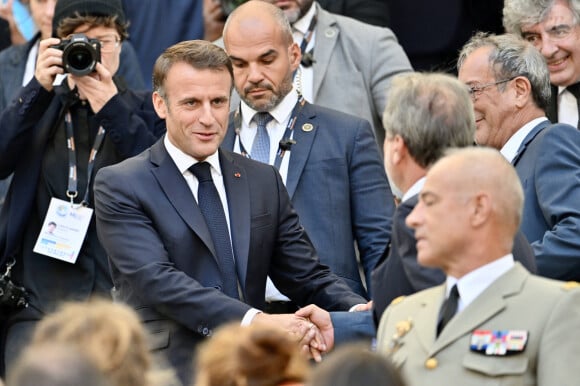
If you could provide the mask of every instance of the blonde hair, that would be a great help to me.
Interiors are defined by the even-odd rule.
[[[210,339],[199,348],[196,364],[197,379],[195,386],[274,386],[289,382],[304,383],[309,371],[309,366],[307,360],[302,354],[296,341],[289,336],[284,330],[270,325],[254,324],[245,327],[235,323],[224,326]]]
[[[65,303],[55,312],[46,316],[37,326],[33,335],[31,345],[38,345],[52,342],[73,344],[88,357],[91,362],[110,379],[112,386],[134,386],[152,385],[152,361],[147,342],[146,333],[136,313],[128,306],[100,299],[95,299],[88,302],[71,302]]]

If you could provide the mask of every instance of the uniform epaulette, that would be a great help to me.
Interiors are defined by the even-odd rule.
[[[392,303],[391,301],[390,305],[394,305],[398,304],[404,300],[405,296],[400,296],[392,300]]]
[[[562,289],[566,290],[570,290],[576,288],[578,288],[580,285],[580,283],[579,283],[575,281],[568,281],[563,284]]]

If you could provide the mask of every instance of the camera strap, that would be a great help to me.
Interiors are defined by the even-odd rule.
[[[70,110],[68,110],[65,115],[65,122],[69,160],[68,183],[68,188],[66,193],[69,198],[72,206],[78,194],[77,189],[77,167],[76,150],[74,138],[72,120]],[[100,125],[89,156],[87,171],[87,180],[86,189],[82,200],[80,204],[82,206],[89,206],[89,194],[90,184],[96,156],[101,146],[106,133],[105,129]]]
[[[281,141],[280,141],[274,164],[275,168],[279,170],[283,159],[287,150],[289,151],[292,144],[295,143],[292,139],[292,133],[298,117],[306,104],[305,98],[300,94],[298,100],[292,112]],[[235,111],[233,119],[235,132],[238,139],[241,156],[242,155],[247,158],[251,158],[250,153],[245,148],[241,140],[240,134],[242,121],[241,116],[241,104],[238,109]]]

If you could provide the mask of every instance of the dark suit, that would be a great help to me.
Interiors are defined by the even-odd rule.
[[[222,281],[207,226],[187,184],[161,140],[141,155],[100,171],[95,179],[95,192],[97,225],[100,239],[108,253],[119,300],[134,306],[153,335],[153,348],[161,350],[175,367],[186,385],[190,376],[193,351],[198,343],[212,334],[215,328],[229,321],[240,320],[251,307],[262,308],[265,302],[264,296],[267,274],[271,277],[278,288],[298,305],[314,303],[329,310],[345,310],[366,300],[351,292],[348,287],[320,263],[293,208],[280,177],[275,168],[224,150],[218,151],[228,202],[232,243],[241,290],[245,303],[226,296],[220,291]]]
[[[421,266],[417,260],[416,240],[413,229],[408,227],[405,223],[406,218],[418,203],[418,196],[416,195],[404,201],[396,208],[393,220],[392,242],[389,249],[385,251],[385,255],[372,274],[371,284],[373,295],[373,315],[377,324],[382,314],[389,304],[397,297],[414,293],[443,283],[446,277],[443,270]],[[537,270],[533,253],[528,242],[522,233],[518,232],[515,238],[512,252],[515,260],[521,262],[524,267],[534,274]]]
[[[329,12],[353,18],[369,24],[385,27],[389,27],[389,14],[388,1],[384,0],[318,0],[317,2],[326,10]]]
[[[394,209],[394,204],[378,148],[369,123],[359,118],[307,103],[296,120],[293,138],[296,142],[291,148],[286,185],[289,195],[301,221],[318,253],[322,263],[328,265],[334,273],[343,278],[356,293],[368,297],[360,275],[355,248],[356,243],[367,284],[373,270],[390,240],[391,220]],[[230,119],[230,126],[221,147],[233,151],[236,140],[233,119]],[[313,130],[305,131],[300,128],[306,123],[313,124]]]
[[[515,167],[524,189],[524,207],[521,230],[530,242],[535,254],[540,275],[562,280],[580,280],[580,136],[580,132],[572,126],[564,124],[551,124],[545,121],[536,126],[524,139],[512,163]]]

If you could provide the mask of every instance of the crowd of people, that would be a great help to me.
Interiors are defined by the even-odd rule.
[[[396,1],[183,0],[168,4],[122,0],[9,0],[0,4],[0,29],[7,47],[0,50],[0,382],[10,386],[100,385],[191,386],[447,385],[526,384],[542,386],[576,384],[573,363],[580,358],[580,344],[570,338],[580,327],[580,23],[580,0],[507,0],[492,3],[483,14],[476,2],[450,3],[449,23],[438,23],[425,41],[424,24],[411,30],[407,21],[413,10]],[[27,39],[14,14],[17,5],[29,13],[37,33]]]

